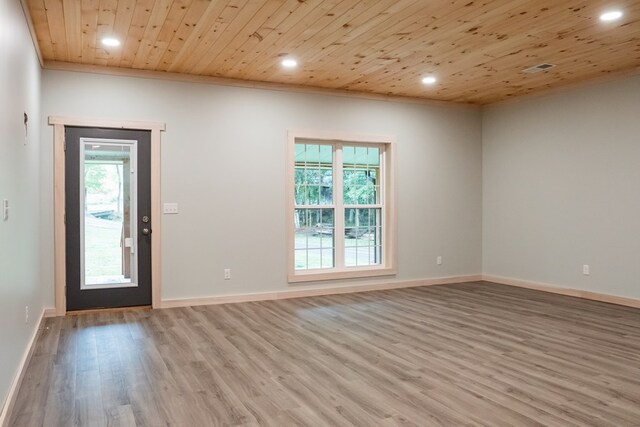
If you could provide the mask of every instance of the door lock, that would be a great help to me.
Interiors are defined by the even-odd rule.
[[[151,220],[150,219],[149,217],[145,215],[145,216],[142,217],[142,221],[143,223],[147,223]]]
[[[151,234],[151,230],[148,228],[143,228],[142,230],[142,234],[145,235],[149,235]]]

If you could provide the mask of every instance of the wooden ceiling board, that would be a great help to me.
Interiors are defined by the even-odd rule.
[[[199,74],[208,74],[211,67],[222,69],[227,61],[233,56],[244,42],[252,38],[268,18],[276,13],[282,7],[282,1],[278,0],[268,0],[262,4],[258,11],[253,13],[253,18],[246,24],[240,19],[235,19],[234,24],[242,27],[236,32],[228,31],[227,37],[222,38],[210,48],[206,55],[201,58],[191,72]],[[219,59],[221,52],[234,52],[228,55],[223,59]]]
[[[137,0],[121,0],[114,4],[112,0],[108,4],[103,0],[82,0],[83,18],[85,16],[88,23],[98,19],[99,24],[99,28],[93,28],[89,25],[85,26],[83,19],[83,28],[86,32],[86,41],[85,45],[91,50],[101,50],[100,57],[107,60],[102,62],[102,65],[113,66],[118,66],[127,48],[127,44],[128,36],[121,39],[122,47],[106,47],[101,44],[100,40],[104,37],[109,37],[121,34],[128,34]],[[93,58],[89,56],[85,57],[83,52],[83,63],[88,64],[93,64]],[[94,17],[95,10],[93,5],[98,2],[98,12]]]
[[[210,0],[189,0],[190,5],[186,6],[186,12],[175,30],[170,42],[162,56],[160,61],[155,69],[162,71],[168,71],[169,67],[175,62],[179,53],[184,51],[184,47],[188,40],[190,40],[197,24],[204,15],[210,5]]]
[[[335,70],[335,65],[342,67],[342,64],[334,64],[336,58],[353,57],[356,61],[363,56],[360,52],[373,42],[370,32],[371,28],[375,27],[379,29],[375,37],[384,37],[380,34],[390,32],[389,28],[418,11],[421,7],[416,1],[396,1],[394,7],[403,13],[390,10],[388,3],[379,2],[380,9],[370,8],[361,15],[355,16],[353,20],[342,25],[343,31],[339,28],[330,28],[322,33],[323,36],[319,44],[309,46],[301,45],[297,46],[291,50],[294,56],[302,58],[301,64],[312,63],[323,64],[321,69],[327,72],[317,71],[313,74],[314,83],[318,84],[323,78],[325,74],[329,73],[330,77],[336,77]],[[270,68],[262,73],[264,78],[278,79],[279,63],[270,63]]]
[[[240,36],[234,39],[239,46],[231,55],[222,55],[218,54],[210,62],[205,72],[208,76],[217,73],[220,75],[230,75],[231,70],[235,70],[246,67],[251,59],[251,55],[258,55],[262,46],[264,45],[263,41],[271,39],[276,28],[288,17],[303,9],[298,7],[300,4],[299,0],[288,0],[281,3],[279,8],[262,22],[260,19],[256,20],[256,29],[244,41]]]
[[[32,1],[30,8],[30,12],[36,35],[37,43],[42,55],[48,58],[53,58],[55,57],[51,40],[47,17],[44,2],[43,0]]]
[[[210,1],[203,14],[197,21],[195,25],[191,24],[193,29],[189,33],[188,37],[186,38],[177,55],[167,67],[165,70],[171,72],[180,72],[180,69],[184,67],[185,62],[196,55],[201,54],[205,48],[202,44],[210,39],[206,36],[213,37],[218,35],[217,29],[220,24],[220,16],[230,0],[219,0],[217,1]]]
[[[562,0],[277,0],[26,0],[38,45],[45,62],[59,62],[215,77],[366,93],[478,104],[488,104],[565,86],[640,69],[640,0]],[[599,15],[614,5],[626,14],[620,21],[600,23]],[[555,68],[536,74],[524,74],[523,69],[545,62],[556,64]],[[300,64],[295,70],[284,70],[279,63],[284,56],[295,57]],[[118,47],[104,47],[100,39],[108,36],[118,37],[123,44]],[[437,85],[425,86],[420,81],[425,74],[434,74],[438,79]]]
[[[258,70],[262,70],[266,67],[270,66],[274,63],[279,64],[280,60],[285,56],[291,56],[294,52],[289,52],[285,46],[288,40],[294,40],[300,37],[305,30],[319,19],[323,18],[331,11],[333,7],[340,3],[338,0],[323,0],[325,1],[315,3],[315,7],[311,6],[307,8],[298,6],[298,10],[303,13],[294,15],[292,14],[270,33],[267,39],[261,42],[261,48],[256,51],[254,56],[249,58],[248,64],[238,69],[236,73],[229,72],[230,77],[242,79],[255,80],[254,75],[258,74]]]
[[[132,66],[134,68],[143,68],[150,63],[151,53],[159,47],[159,36],[167,19],[170,9],[175,0],[156,0],[154,7],[144,30],[140,44],[135,56]],[[170,26],[169,22],[167,25]]]
[[[121,50],[122,54],[118,66],[126,68],[132,68],[137,55],[143,42],[143,37],[152,14],[152,9],[156,4],[155,0],[134,0],[133,7],[129,7],[123,15],[124,19],[128,19],[130,13],[132,13],[129,27],[126,39],[121,47],[104,49],[103,52],[110,54],[117,50]],[[104,35],[108,34],[108,27],[104,27]],[[119,35],[112,32],[112,35],[117,37]],[[106,0],[110,2],[115,0]],[[100,66],[105,64],[96,64]]]
[[[241,38],[241,34],[246,38],[250,35],[244,35],[245,27],[258,20],[256,17],[261,15],[260,11],[266,3],[260,0],[254,0],[246,3],[242,9],[236,9],[228,8],[230,13],[225,27],[219,29],[220,35],[215,38],[204,53],[194,61],[187,61],[184,65],[190,74],[202,74],[204,69],[208,66],[212,58],[216,57],[223,52],[228,52],[232,49],[229,46],[233,40]],[[275,3],[267,1],[266,5],[271,5]],[[247,19],[247,17],[253,17],[253,19]]]
[[[81,20],[81,26],[82,32],[81,37],[82,49],[80,53],[80,61],[84,64],[93,64],[96,47],[99,9],[99,0],[92,0],[80,3],[75,2],[79,8],[80,8]]]
[[[344,2],[330,4],[328,1],[324,12],[319,19],[315,19],[315,15],[307,15],[307,18],[298,24],[299,33],[295,37],[287,38],[286,43],[282,43],[275,42],[275,46],[281,45],[278,52],[274,52],[275,55],[284,56],[286,55],[294,57],[303,64],[305,63],[304,51],[313,51],[313,49],[302,49],[300,45],[313,45],[318,39],[322,39],[326,33],[331,33],[337,31],[340,25],[340,17],[348,17],[350,10],[360,3]],[[255,65],[259,68],[263,69],[262,74],[266,79],[273,69],[282,70],[278,61],[275,62],[267,60]],[[247,66],[243,66],[240,70],[247,70]],[[305,21],[310,21],[310,25],[305,25]],[[217,65],[212,62],[211,66]],[[241,73],[236,76],[242,77]]]
[[[153,69],[157,69],[162,57],[168,48],[170,43],[186,14],[190,4],[190,0],[175,0],[170,3],[170,8],[168,8],[166,18],[163,24],[159,26],[159,30],[156,39],[154,43],[148,43],[148,48],[149,52],[144,59],[144,66]],[[139,51],[136,57],[142,56]],[[143,62],[142,59],[137,62]]]
[[[465,16],[455,16],[445,22],[439,18],[434,24],[438,28],[432,32],[438,36],[432,39],[429,46],[422,49],[412,46],[411,54],[402,58],[403,63],[406,68],[405,73],[396,73],[392,76],[386,75],[375,75],[370,72],[366,73],[363,77],[351,83],[350,87],[359,88],[368,85],[390,85],[397,88],[405,80],[410,87],[423,75],[437,70],[449,78],[464,77],[465,73],[456,71],[460,63],[464,64],[463,69],[478,68],[504,57],[509,59],[511,68],[521,70],[531,65],[531,59],[527,58],[523,64],[515,64],[512,53],[518,50],[523,41],[510,39],[500,32],[500,23],[505,13],[516,17],[515,25],[521,25],[517,20],[519,14],[514,2],[500,9],[492,7],[482,12],[482,24],[478,24],[479,19],[467,21]],[[534,52],[537,38],[525,32],[525,37],[531,37],[531,52]],[[462,36],[470,32],[479,33],[472,39]],[[499,27],[494,29],[489,26],[496,22]],[[436,55],[440,51],[449,51],[443,55]],[[481,26],[488,29],[481,33]],[[456,22],[466,22],[461,26]],[[479,76],[473,75],[474,80]],[[391,49],[397,49],[396,45]],[[450,89],[446,87],[441,90]]]

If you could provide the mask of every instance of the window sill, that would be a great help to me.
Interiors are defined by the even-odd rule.
[[[317,270],[313,271],[298,272],[294,274],[288,274],[288,283],[297,283],[319,281],[334,280],[381,276],[391,276],[397,273],[396,269],[381,267],[380,268],[352,269],[348,269],[337,271],[322,272]]]

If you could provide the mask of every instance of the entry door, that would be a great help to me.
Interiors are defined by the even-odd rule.
[[[74,310],[151,305],[151,242],[150,131],[71,127],[65,127],[66,257],[66,300],[67,310]]]

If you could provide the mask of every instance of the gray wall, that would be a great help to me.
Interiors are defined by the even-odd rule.
[[[621,296],[640,298],[640,136],[640,75],[607,83],[594,85],[541,98],[485,109],[483,121],[483,159],[484,179],[483,273]],[[582,274],[582,264],[590,264],[591,274],[587,277]]]
[[[397,170],[399,270],[396,280],[404,280],[481,273],[481,237],[482,181],[481,112],[474,108],[408,104],[321,95],[314,95],[68,72],[43,71],[43,115],[74,115],[92,117],[164,121],[167,125],[162,147],[162,174],[163,202],[179,202],[180,214],[163,216],[163,299],[174,299],[296,289],[332,284],[288,285],[286,281],[285,196],[285,150],[288,129],[328,130],[397,136]],[[52,128],[43,125],[43,173],[52,180]],[[43,211],[52,213],[52,193],[49,185],[43,197]],[[232,269],[233,280],[223,281],[223,270],[227,267]],[[52,253],[51,223],[46,236],[48,250]],[[49,277],[54,273],[50,256],[45,262]],[[443,255],[444,265],[436,266],[436,255]],[[47,302],[53,306],[52,291]]]
[[[35,330],[43,308],[43,288],[40,281],[39,214],[39,176],[40,122],[39,118],[40,96],[40,68],[19,1],[0,1],[0,201],[7,198],[10,202],[10,217],[8,221],[0,221],[0,405],[4,404],[11,384],[17,372],[19,363]],[[30,116],[27,145],[23,125],[23,111]],[[25,323],[25,306],[30,308],[29,320]]]

